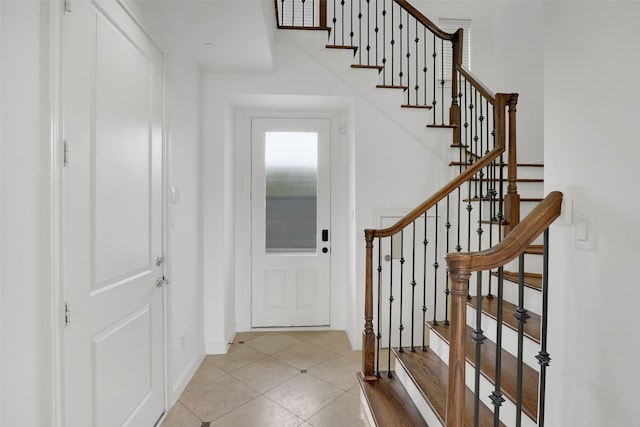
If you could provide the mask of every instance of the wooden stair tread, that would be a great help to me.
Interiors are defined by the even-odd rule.
[[[452,161],[449,165],[452,166],[470,166],[474,164],[469,162]],[[523,164],[519,163],[515,166],[520,167],[544,167],[544,165],[542,164]],[[462,145],[453,145],[450,147],[455,148],[465,148],[468,146]],[[507,165],[509,164],[505,163],[500,164],[504,167],[509,166]],[[499,166],[501,165],[497,164],[493,166]],[[474,153],[470,153],[468,154],[472,154]]]
[[[319,31],[324,31],[331,32],[331,28],[329,27],[316,27],[300,26],[296,26],[280,25],[279,24],[278,29],[293,30],[298,30]]]
[[[516,182],[529,183],[543,183],[545,179],[539,178],[518,178],[517,177]],[[501,181],[500,178],[482,178],[482,181],[486,181],[497,182]],[[473,178],[469,181],[478,181],[481,179],[479,178]],[[504,182],[508,182],[508,177],[507,179],[506,177],[501,180]]]
[[[499,198],[492,198],[484,196],[484,197],[480,198],[476,197],[472,197],[471,199],[467,198],[463,199],[464,202],[476,202],[480,200],[487,202],[495,201],[499,201]],[[540,198],[522,198],[521,197],[520,202],[540,202],[544,199]]]
[[[534,273],[530,273],[524,272],[524,283],[527,287],[538,290],[542,290],[542,274]],[[517,272],[504,271],[504,279],[517,284],[519,279]],[[497,272],[492,272],[492,275],[497,276]]]
[[[440,421],[444,424],[447,398],[448,378],[448,366],[429,348],[424,351],[418,349],[414,352],[409,351],[399,352],[394,347],[394,352],[398,362],[402,364]],[[469,388],[465,388],[465,427],[473,427],[474,394]],[[493,425],[493,413],[481,402],[479,424],[483,426]],[[389,424],[393,425],[404,425],[402,424]]]
[[[535,421],[537,420],[538,398],[538,373],[532,368],[525,364],[523,365],[522,408],[523,412]],[[515,404],[516,400],[517,380],[517,358],[512,355],[504,349],[501,350],[502,359],[501,388],[503,395]],[[496,356],[496,345],[487,338],[481,346],[481,359],[480,368],[482,375],[494,385]],[[473,366],[475,366],[476,345],[471,336],[472,328],[467,325],[466,354],[466,359]],[[449,344],[450,327],[441,323],[434,325],[429,321],[429,326],[443,339]]]
[[[385,89],[400,89],[404,91],[408,90],[408,86],[394,85],[376,85],[376,88]]]
[[[453,125],[439,124],[441,125],[434,124],[430,124],[425,127],[430,128],[446,128],[453,129],[457,128],[457,125]]]
[[[327,44],[325,47],[328,49],[348,50],[353,50],[354,54],[358,51],[358,46],[337,45],[331,45]]]
[[[524,325],[524,335],[539,344],[540,342],[540,334],[541,318],[538,314],[528,311],[530,317]],[[513,315],[517,308],[517,306],[507,301],[503,301],[502,318],[503,325],[507,326],[514,331],[518,331],[518,323],[516,319]],[[498,298],[490,298],[486,296],[482,298],[482,311],[490,317],[497,321],[498,307]],[[477,301],[475,296],[468,300],[468,304],[475,309],[477,306]]]
[[[373,65],[367,65],[353,64],[352,63],[351,68],[358,69],[374,69],[378,71],[379,72],[384,68],[383,66]]]
[[[400,106],[402,107],[400,108],[407,108],[424,109],[431,110],[433,106],[429,105],[416,105],[404,104]]]
[[[428,426],[406,390],[400,381],[393,375],[394,379],[383,375],[375,381],[365,381],[359,371],[357,376],[376,425],[381,427],[399,425],[397,426],[418,427],[428,427]]]

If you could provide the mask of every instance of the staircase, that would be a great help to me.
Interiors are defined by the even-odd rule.
[[[274,0],[280,29],[321,31],[327,33],[327,49],[352,52],[354,72],[367,68],[378,72],[378,89],[403,92],[402,108],[425,112],[426,127],[448,129],[451,133],[451,165],[456,177],[389,229],[365,230],[366,266],[362,372],[357,374],[362,388],[363,405],[373,426],[544,426],[545,377],[550,358],[546,348],[548,292],[548,226],[559,216],[562,194],[554,192],[543,199],[543,165],[517,164],[516,117],[517,94],[494,94],[461,65],[463,30],[448,35],[405,0]]]

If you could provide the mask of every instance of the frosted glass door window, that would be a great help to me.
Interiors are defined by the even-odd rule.
[[[266,198],[265,203],[266,253],[283,252],[317,252],[317,228],[318,150],[318,134],[314,132],[265,132],[265,182]]]

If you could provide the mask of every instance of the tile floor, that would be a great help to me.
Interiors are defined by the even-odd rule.
[[[346,426],[350,427],[369,426],[360,405],[360,390],[355,373],[360,370],[361,352],[351,350],[346,334],[341,331],[287,331],[283,332],[250,332],[237,334],[227,354],[207,356],[182,395],[163,423],[161,427],[216,427],[220,426],[253,427],[287,426],[338,427]]]

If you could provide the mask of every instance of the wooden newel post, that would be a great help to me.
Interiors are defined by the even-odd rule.
[[[446,414],[446,427],[462,427],[464,423],[465,403],[465,367],[466,353],[465,349],[466,341],[466,309],[468,290],[468,282],[471,274],[469,268],[447,259],[449,266],[449,275],[451,294],[451,338],[449,352],[449,364],[448,387]]]
[[[377,380],[374,370],[375,356],[375,335],[373,327],[373,269],[372,265],[373,259],[373,234],[372,230],[365,230],[366,249],[365,280],[365,298],[364,317],[365,321],[363,333],[362,352],[362,373],[365,380]]]
[[[457,66],[458,64],[462,65],[462,51],[464,32],[462,28],[459,28],[456,32],[453,40],[452,41],[452,59],[453,57],[451,75],[451,95],[452,99],[449,114],[449,124],[456,127],[453,128],[453,145],[456,146],[460,145],[461,141],[461,132],[460,107],[458,97],[459,92],[458,83],[458,73]]]
[[[327,27],[327,0],[320,0],[319,3],[319,27],[322,28]]]
[[[517,153],[516,144],[517,140],[516,131],[516,118],[518,94],[511,94],[507,102],[508,108],[508,180],[507,193],[505,197],[505,210],[508,223],[505,229],[505,235],[519,223],[520,219],[520,196],[517,192]]]

